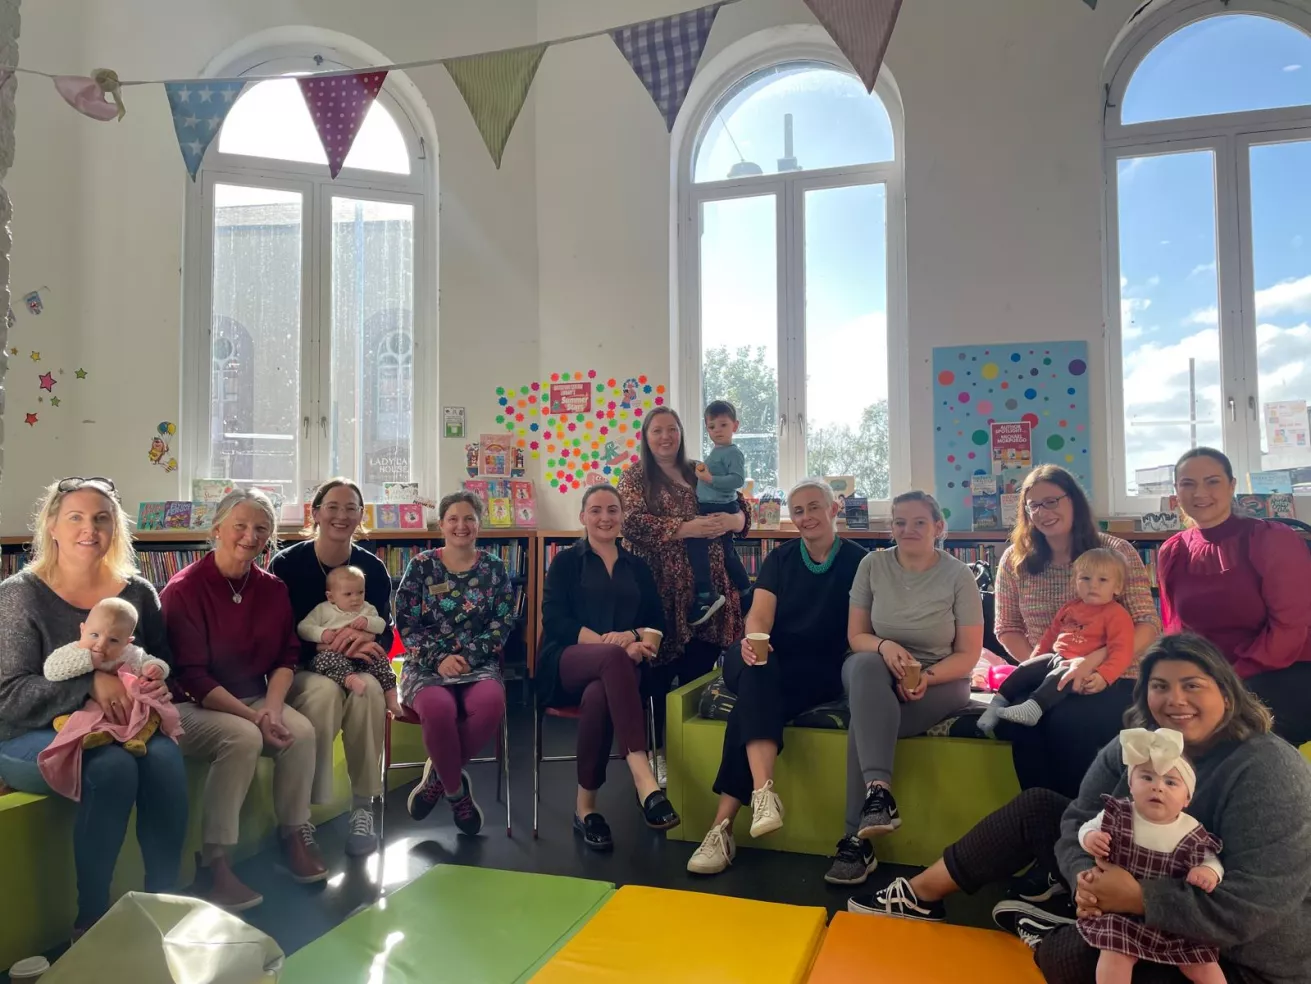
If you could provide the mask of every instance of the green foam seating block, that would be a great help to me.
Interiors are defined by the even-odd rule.
[[[442,980],[476,982],[480,984],[514,984],[531,976],[615,893],[611,883],[565,877],[441,864],[403,888],[356,915],[289,957],[280,984],[366,984],[379,980],[391,984],[416,984]]]

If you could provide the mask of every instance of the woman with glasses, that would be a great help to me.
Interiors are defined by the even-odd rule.
[[[297,624],[325,599],[327,576],[334,568],[350,565],[365,573],[365,600],[375,607],[387,626],[380,635],[349,628],[338,630],[330,645],[301,642],[302,659],[288,696],[289,704],[316,722],[316,759],[312,802],[325,804],[333,799],[333,746],[339,731],[342,735],[352,793],[352,804],[345,850],[351,857],[371,854],[377,846],[371,802],[382,795],[381,765],[387,704],[380,683],[371,674],[359,674],[364,684],[363,693],[347,692],[334,681],[307,668],[317,649],[331,649],[347,655],[382,660],[389,658],[393,640],[391,609],[392,576],[378,556],[353,542],[362,529],[364,498],[357,484],[341,476],[324,482],[312,497],[310,537],[277,553],[268,570],[286,584]]]
[[[94,606],[107,598],[122,598],[138,611],[136,642],[154,657],[173,662],[155,587],[138,574],[127,521],[112,481],[102,478],[68,478],[48,487],[34,518],[31,560],[24,570],[0,583],[0,758],[0,779],[21,792],[50,794],[37,765],[37,755],[54,739],[53,718],[79,710],[90,697],[112,722],[125,723],[131,700],[116,673],[98,672],[61,682],[48,681],[41,672],[44,659],[55,649],[80,638],[80,626]],[[137,833],[145,866],[145,891],[158,893],[175,889],[187,820],[186,776],[181,752],[173,740],[159,733],[148,741],[145,755],[137,759],[118,744],[86,750],[82,757],[82,794],[72,837],[79,899],[73,934],[75,940],[108,909],[111,879],[134,804],[138,807]],[[158,700],[170,699],[166,683],[142,680],[142,695]]]

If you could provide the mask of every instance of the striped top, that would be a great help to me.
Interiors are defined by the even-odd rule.
[[[1007,633],[1022,633],[1032,647],[1044,636],[1063,605],[1078,598],[1073,583],[1073,565],[1051,565],[1043,573],[1035,575],[1013,569],[1011,563],[1013,547],[1008,546],[998,565],[996,581],[996,604],[995,633],[999,637]],[[1160,630],[1161,622],[1151,591],[1149,575],[1136,549],[1123,539],[1099,532],[1100,546],[1115,550],[1123,556],[1128,568],[1128,580],[1121,600],[1135,624],[1148,623]],[[1123,678],[1137,678],[1137,657],[1123,674]]]

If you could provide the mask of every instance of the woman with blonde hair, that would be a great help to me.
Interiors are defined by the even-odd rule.
[[[136,642],[154,657],[173,662],[156,591],[137,571],[128,523],[111,479],[68,477],[47,487],[34,518],[31,563],[0,585],[0,722],[0,780],[23,792],[50,794],[37,766],[37,755],[54,739],[53,718],[79,710],[89,697],[116,723],[126,723],[131,700],[115,672],[98,672],[65,681],[48,681],[41,670],[46,657],[60,646],[77,641],[90,609],[105,599],[118,598],[131,604],[138,614]],[[138,807],[137,833],[145,866],[145,890],[165,893],[175,888],[187,819],[186,778],[181,752],[171,739],[159,733],[147,743],[145,755],[137,759],[117,744],[85,751],[82,757],[82,793],[73,834],[79,905],[72,935],[78,937],[108,909],[111,878],[134,804]],[[160,701],[170,699],[166,684],[143,679],[142,694]]]
[[[164,618],[177,660],[176,680],[187,701],[178,703],[184,732],[179,742],[184,754],[211,762],[203,794],[202,841],[194,893],[219,906],[237,912],[262,903],[262,896],[245,886],[231,870],[226,853],[238,840],[240,812],[261,754],[274,759],[273,799],[285,865],[294,880],[305,884],[327,878],[310,821],[310,799],[315,759],[315,725],[286,702],[301,651],[286,585],[256,563],[275,539],[276,523],[272,504],[262,491],[240,488],[226,495],[216,508],[212,525],[213,550],[172,577],[162,595]]]

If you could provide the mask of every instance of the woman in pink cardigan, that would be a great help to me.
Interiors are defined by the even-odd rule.
[[[1300,535],[1278,522],[1248,518],[1233,514],[1234,477],[1229,458],[1215,449],[1200,446],[1185,453],[1175,465],[1175,485],[1180,506],[1194,526],[1170,538],[1159,551],[1157,568],[1163,618],[1166,632],[1192,631],[1206,637],[1223,652],[1250,691],[1258,695],[1275,714],[1274,731],[1295,746],[1311,740],[1311,552]]]

